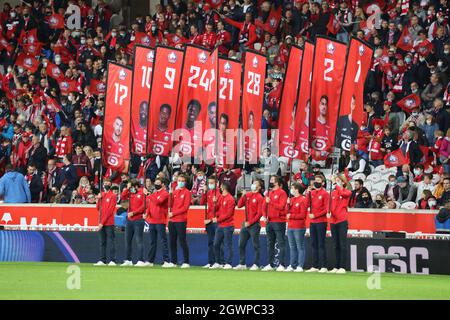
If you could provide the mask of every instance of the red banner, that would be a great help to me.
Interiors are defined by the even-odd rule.
[[[301,71],[303,51],[300,47],[292,46],[290,50],[284,83],[281,96],[279,115],[279,155],[281,156],[291,158],[296,157],[300,154],[295,148],[294,144],[295,140],[294,135],[294,127],[295,121],[296,103]]]
[[[261,135],[260,133],[262,117],[262,108],[264,96],[264,82],[266,75],[266,57],[254,51],[247,51],[245,54],[245,59],[243,80],[242,107],[242,126],[244,133],[244,144],[245,162],[254,164],[258,162],[259,152],[261,140]]]
[[[146,154],[148,117],[149,110],[149,106],[148,102],[150,95],[152,74],[154,58],[154,50],[150,48],[136,45],[134,50],[134,60],[133,83],[131,106],[131,132],[132,144],[131,151],[136,154],[142,156]]]
[[[50,62],[47,62],[46,71],[47,75],[52,78],[58,82],[60,82],[64,80],[65,79],[65,75],[57,65]]]
[[[107,89],[105,101],[105,109],[102,146],[103,165],[108,168],[122,172],[127,171],[130,157],[130,114],[132,82],[132,72],[129,68],[113,63],[109,63],[107,73]]]
[[[209,96],[217,77],[212,70],[210,50],[187,44],[185,53],[179,98],[177,108],[176,124],[175,125],[176,129],[184,129],[174,136],[174,141],[179,141],[175,147],[177,152],[181,153],[184,157],[201,157],[202,139],[205,128],[215,128],[216,122],[216,103],[209,104]],[[194,129],[196,120],[201,122],[202,126]]]
[[[219,73],[218,117],[219,115],[218,123],[220,138],[218,164],[231,164],[235,162],[237,137],[235,134],[237,132],[239,125],[240,103],[242,64],[234,60],[223,58],[219,58]]]
[[[63,15],[54,13],[50,16],[46,18],[47,21],[50,28],[53,29],[64,29],[65,22],[64,17]]]
[[[299,90],[297,100],[297,108],[295,118],[295,123],[294,134],[296,142],[296,147],[302,157],[306,159],[309,155],[309,146],[310,102],[311,89],[312,71],[314,52],[314,45],[309,42],[305,42],[303,53]]]
[[[364,84],[371,64],[373,53],[373,49],[358,39],[352,38],[350,42],[341,97],[339,112],[338,124],[336,130],[336,141],[335,146],[344,150],[350,151],[351,145],[356,143],[358,132],[364,117],[364,111],[363,107],[364,101]]]
[[[410,113],[415,109],[420,107],[421,101],[420,97],[418,95],[414,94],[411,94],[398,101],[397,104],[400,108],[406,112]]]
[[[260,28],[269,33],[272,35],[275,35],[282,18],[282,5],[280,5],[276,8],[272,7],[267,18],[265,23],[264,23],[259,19],[255,20],[255,25]]]
[[[77,84],[76,80],[72,80],[64,78],[64,80],[60,82],[59,81],[59,86],[61,94],[63,95],[67,95],[71,92],[73,92],[77,91]]]
[[[155,59],[153,72],[152,89],[150,95],[150,103],[149,107],[150,113],[148,124],[148,152],[158,155],[168,156],[172,149],[172,133],[174,129],[175,115],[181,76],[184,51],[166,47],[157,47],[155,53]]]
[[[99,80],[91,79],[90,81],[89,90],[91,94],[99,95],[100,94],[104,94],[106,91],[106,85],[103,81]]]
[[[385,155],[384,159],[384,163],[386,167],[396,167],[401,166],[405,164],[408,164],[409,162],[408,158],[404,156],[402,151],[401,149],[397,149]]]
[[[35,73],[37,70],[39,66],[39,61],[32,56],[31,55],[27,55],[24,53],[20,53],[17,57],[16,64],[17,66],[21,66],[25,69],[29,70],[30,72]]]
[[[397,43],[397,47],[405,51],[411,51],[413,48],[413,39],[410,34],[408,26],[407,28],[406,26],[403,30],[401,35]]]
[[[325,160],[331,151],[334,144],[334,139],[338,114],[338,109],[343,81],[346,51],[347,48],[345,44],[319,36],[316,40],[314,56],[311,91],[310,131],[312,155],[313,159],[318,160]]]

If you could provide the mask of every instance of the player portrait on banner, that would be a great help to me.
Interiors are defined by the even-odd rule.
[[[162,104],[159,109],[159,113],[158,122],[153,134],[153,146],[151,151],[156,155],[160,155],[163,154],[163,151],[166,150],[171,143],[171,138],[172,134],[169,130],[169,120],[171,119],[172,111],[172,107],[168,104]]]
[[[339,116],[336,134],[336,146],[344,150],[350,150],[351,145],[356,143],[357,136],[359,127],[358,125],[354,120],[354,114],[356,106],[356,99],[355,95],[352,95],[349,111],[351,113]]]

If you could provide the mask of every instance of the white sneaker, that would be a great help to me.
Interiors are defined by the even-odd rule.
[[[142,262],[144,261],[139,261],[133,266],[138,267],[146,267],[147,266],[146,263]]]
[[[207,269],[211,267],[211,264],[206,264],[206,265],[201,268]]]
[[[261,270],[264,271],[273,271],[274,270],[271,266],[270,264],[266,266]]]
[[[110,261],[108,264],[108,266],[116,266],[116,263],[114,261]]]
[[[290,272],[294,271],[294,270],[290,264],[284,271],[286,272]]]
[[[330,273],[335,273],[339,270],[337,268],[333,268],[333,269],[328,272]]]
[[[190,268],[190,265],[188,263],[184,263],[181,265],[181,269],[185,269]]]
[[[343,268],[341,268],[337,270],[336,273],[339,274],[345,274],[346,272],[347,271]]]
[[[241,270],[245,270],[247,269],[246,265],[242,265],[240,264],[238,265],[232,269],[240,271]]]
[[[234,268],[229,264],[225,264],[223,268],[225,270],[230,270]]]
[[[255,271],[259,270],[259,268],[255,263],[254,266],[253,264],[249,270],[251,271]]]
[[[223,267],[219,264],[217,263],[215,263],[209,268],[212,269],[219,269]]]
[[[163,263],[162,268],[173,268],[176,266],[172,263],[164,262],[164,265]]]
[[[305,271],[308,273],[313,272],[317,272],[320,270],[318,269],[313,267]]]
[[[284,272],[285,270],[284,266],[281,265],[277,267],[276,271],[279,272]]]
[[[317,272],[322,273],[328,273],[328,272],[327,268],[322,268]]]
[[[149,262],[145,262],[145,267],[153,267],[154,265],[154,264]]]
[[[304,271],[302,267],[298,267],[293,271],[296,272],[303,272]]]
[[[93,265],[95,266],[105,266],[106,264],[102,261],[98,261],[98,262]]]
[[[123,266],[132,266],[132,264],[133,266],[132,261],[126,260],[120,265]]]

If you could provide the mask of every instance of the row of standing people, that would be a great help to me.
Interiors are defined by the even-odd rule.
[[[254,255],[250,270],[275,271],[303,271],[306,255],[305,236],[307,219],[309,219],[312,254],[312,266],[307,272],[330,272],[345,273],[347,258],[347,215],[348,203],[351,193],[346,187],[345,177],[335,175],[332,180],[334,188],[331,194],[324,188],[326,178],[317,174],[306,191],[299,183],[292,183],[289,197],[282,188],[283,180],[278,176],[270,176],[269,191],[262,194],[263,182],[259,180],[253,181],[250,191],[244,191],[236,206],[245,210],[245,220],[241,226],[239,237],[239,264],[233,268],[239,270],[247,270],[246,251],[247,244],[250,239],[253,245]],[[188,213],[191,202],[191,193],[186,187],[186,179],[182,174],[177,177],[177,187],[173,190],[167,191],[164,180],[157,178],[154,183],[154,192],[149,192],[146,188],[141,188],[138,181],[132,181],[119,197],[123,200],[128,200],[127,221],[125,231],[125,260],[121,265],[132,266],[132,244],[135,240],[138,260],[135,266],[154,266],[158,241],[162,245],[163,267],[170,268],[178,266],[178,243],[182,250],[184,260],[180,268],[189,268],[189,249],[186,236]],[[232,269],[234,221],[236,202],[230,191],[230,186],[225,182],[219,186],[216,178],[212,175],[208,180],[207,190],[199,203],[205,206],[205,226],[208,242],[208,263],[203,267],[213,269]],[[106,264],[115,265],[114,224],[114,216],[119,190],[107,180],[103,182],[105,191],[99,195],[97,205],[100,215],[99,233],[100,237],[100,259],[98,265]],[[336,256],[334,268],[328,271],[325,244],[326,232],[329,221]],[[268,264],[262,268],[260,258],[260,221],[264,221],[266,225]],[[148,252],[144,257],[144,228],[146,221],[149,227],[150,243]],[[285,256],[287,247],[286,238],[286,230],[290,254],[290,263],[286,267]],[[279,250],[279,265],[275,260],[275,246],[277,242]],[[107,241],[110,249],[108,261],[106,255]],[[168,219],[169,242],[167,240],[166,227]]]

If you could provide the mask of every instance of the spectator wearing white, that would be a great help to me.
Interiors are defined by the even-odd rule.
[[[418,107],[414,109],[413,110],[411,114],[402,125],[401,127],[401,131],[403,131],[408,127],[412,121],[416,126],[420,127],[424,125],[425,123],[425,118],[424,114],[419,112],[420,110],[420,108]]]
[[[279,168],[279,162],[277,156],[272,154],[270,148],[265,148],[260,158],[260,163],[259,167],[252,173],[252,180],[263,179],[265,188],[267,191],[268,187],[270,178],[273,175],[277,175]]]
[[[419,19],[417,16],[413,16],[411,19],[411,24],[409,28],[408,29],[410,35],[413,41],[415,41],[418,39],[419,33],[419,32],[424,29],[419,25]]]
[[[423,177],[423,181],[420,182],[416,184],[417,188],[417,193],[416,202],[418,202],[424,190],[428,190],[433,194],[436,188],[433,182],[432,183],[432,178],[433,178],[432,174],[424,174]]]

